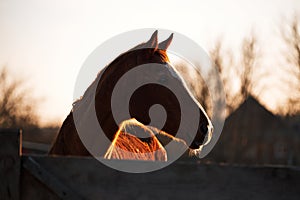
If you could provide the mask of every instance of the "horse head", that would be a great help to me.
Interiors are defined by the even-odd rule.
[[[124,53],[119,56],[101,71],[95,81],[91,84],[79,101],[74,102],[73,109],[63,123],[56,139],[49,153],[59,155],[78,155],[87,156],[91,154],[83,144],[81,135],[78,134],[78,128],[75,124],[80,123],[83,128],[82,132],[85,134],[87,129],[92,128],[84,124],[89,124],[90,119],[94,119],[90,113],[96,112],[96,117],[104,133],[110,141],[114,141],[117,133],[119,133],[120,125],[124,121],[134,118],[141,124],[148,125],[155,127],[166,133],[179,138],[188,143],[190,148],[196,151],[202,147],[206,137],[210,138],[212,131],[212,125],[205,111],[190,92],[181,76],[171,64],[167,54],[167,50],[172,41],[173,35],[163,42],[158,43],[156,30],[148,41],[137,46]],[[136,83],[137,85],[142,82],[147,82],[147,84],[140,85],[131,95],[128,91],[128,88]],[[124,109],[128,111],[129,116],[121,113],[118,120],[115,120],[114,112]],[[165,109],[163,113],[159,112],[152,112],[154,105],[159,105]],[[110,144],[105,143],[101,148],[105,152]],[[113,99],[117,99],[117,105],[112,106]],[[182,104],[186,106],[189,109],[183,109]],[[139,67],[139,74],[134,73]],[[133,136],[130,141],[137,141]],[[128,74],[134,74],[134,76],[127,77]],[[94,138],[88,138],[92,143]],[[160,148],[156,144],[154,149]],[[147,138],[140,138],[144,140],[147,142]],[[162,126],[160,121],[165,121]],[[115,88],[119,88],[117,93]],[[163,120],[164,112],[166,116]],[[166,138],[174,139],[168,136]]]
[[[212,131],[212,125],[205,111],[193,96],[187,87],[184,80],[178,72],[172,65],[169,60],[167,53],[167,49],[172,42],[173,33],[169,38],[158,44],[157,34],[156,30],[148,41],[137,46],[124,53],[118,57],[103,70],[97,86],[95,98],[95,108],[98,120],[101,127],[108,138],[112,141],[119,128],[119,123],[124,120],[128,120],[128,116],[125,115],[120,117],[119,122],[116,122],[113,114],[112,101],[113,93],[116,86],[119,86],[117,97],[117,103],[120,109],[125,106],[129,109],[130,117],[135,119],[145,125],[155,125],[154,121],[161,116],[157,115],[151,116],[150,111],[152,106],[157,105],[162,106],[165,111],[166,117],[163,127],[158,127],[163,131],[176,137],[179,135],[185,141],[191,141],[189,147],[192,149],[199,149],[205,141],[205,138],[210,138]],[[191,124],[196,122],[191,119],[195,113],[199,113],[197,125],[196,135],[191,135],[192,130],[190,130]],[[123,80],[122,84],[118,84],[122,77],[138,68],[138,67],[143,66],[138,75],[136,74],[128,79]],[[149,82],[141,86],[136,89],[133,94],[128,94],[128,88],[131,83]],[[182,108],[178,99],[178,95],[183,98],[180,100],[190,107],[185,115],[186,117],[182,117]],[[169,88],[176,88],[176,94]],[[181,123],[186,124],[180,129]],[[184,133],[177,134],[179,130]]]

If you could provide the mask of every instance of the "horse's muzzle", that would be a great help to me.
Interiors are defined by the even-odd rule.
[[[199,135],[201,135],[200,138],[198,138],[196,137],[194,141],[193,141],[189,147],[191,148],[189,149],[198,149],[203,145],[208,144],[211,139],[213,131],[213,126],[211,125],[205,125],[207,126],[202,126],[200,127],[200,131],[203,133]],[[206,134],[203,134],[204,133]]]

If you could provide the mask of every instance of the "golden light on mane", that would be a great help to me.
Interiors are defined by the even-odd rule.
[[[151,129],[134,119],[129,119],[131,120],[126,120],[122,122],[118,131],[113,141],[104,156],[104,158],[111,159],[117,159],[138,160],[167,161],[167,154],[164,148]]]
[[[156,53],[160,56],[161,60],[165,61],[166,62],[170,63],[169,57],[168,56],[166,52],[166,50],[157,49],[155,52]]]

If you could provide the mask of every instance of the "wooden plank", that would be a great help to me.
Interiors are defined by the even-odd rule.
[[[133,174],[117,171],[105,166],[92,158],[58,157],[39,157],[35,156],[34,160],[46,170],[77,194],[88,199],[267,199],[299,199],[300,195],[299,184],[300,186],[300,170],[297,168],[274,166],[251,167],[205,164],[195,161],[179,161],[161,170],[154,172],[139,174]],[[120,161],[112,160],[108,162],[124,162],[127,164],[134,164],[138,161]],[[29,159],[25,155],[22,159]]]
[[[22,147],[28,149],[36,150],[44,152],[48,152],[51,147],[51,145],[49,144],[39,143],[27,141],[23,141],[22,143]]]
[[[28,159],[24,159],[22,165],[25,169],[26,169],[37,179],[41,182],[48,188],[54,192],[60,199],[67,200],[80,200],[84,199],[82,198],[73,191],[65,185],[52,174],[46,170],[37,162],[31,157],[28,157]]]
[[[19,200],[19,193],[20,163],[20,149],[21,144],[20,143],[21,131],[18,129],[0,129],[0,181],[0,199],[11,200]]]
[[[62,200],[57,195],[48,188],[46,187],[44,183],[41,182],[29,172],[26,170],[22,170],[21,175],[22,178],[20,180],[21,185],[20,192],[20,200]]]

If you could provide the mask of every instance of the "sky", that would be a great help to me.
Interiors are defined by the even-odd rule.
[[[42,99],[42,103],[38,107],[38,112],[42,114],[41,121],[45,123],[52,120],[62,121],[72,108],[74,85],[79,71],[84,61],[95,48],[108,39],[123,32],[143,28],[159,28],[173,30],[190,38],[206,49],[211,47],[216,38],[222,36],[230,46],[237,45],[241,38],[255,27],[259,32],[261,40],[268,43],[272,48],[272,40],[264,40],[271,38],[276,32],[276,26],[281,23],[283,18],[300,11],[300,1],[294,0],[267,0],[263,1],[255,0],[250,1],[240,0],[227,0],[221,1],[217,0],[195,1],[197,0],[181,1],[174,0],[170,1],[144,0],[128,1],[89,1],[29,0],[25,1],[9,0],[0,0],[0,68],[6,66],[15,76],[26,78],[26,83],[32,90],[32,95]],[[276,102],[271,103],[275,106]]]

